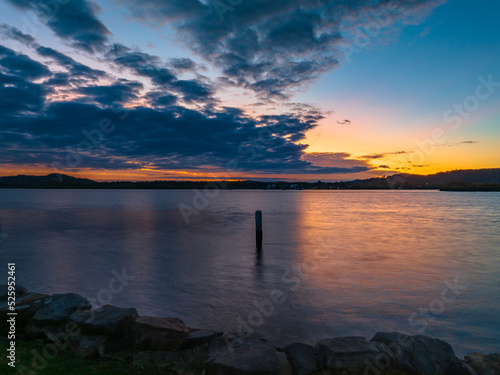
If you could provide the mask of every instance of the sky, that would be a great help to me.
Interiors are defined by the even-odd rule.
[[[385,176],[400,173],[428,174],[458,169],[498,168],[500,162],[500,33],[496,17],[500,12],[500,1],[442,0],[284,0],[280,1],[254,0],[0,0],[0,175],[63,173],[98,180],[204,179],[320,180],[333,181]]]

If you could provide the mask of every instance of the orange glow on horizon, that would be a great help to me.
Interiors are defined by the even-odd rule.
[[[383,177],[401,173],[407,173],[421,175],[427,175],[459,169],[479,169],[474,167],[468,168],[459,168],[451,167],[446,169],[432,168],[413,168],[409,170],[381,169],[375,169],[370,171],[353,174],[323,175],[301,174],[271,174],[241,173],[237,175],[229,175],[223,172],[210,174],[199,171],[195,173],[191,171],[181,171],[145,169],[137,170],[105,170],[85,169],[70,171],[64,171],[41,167],[26,166],[20,167],[8,167],[2,166],[0,169],[0,176],[33,175],[41,176],[55,173],[59,173],[79,178],[85,178],[100,182],[111,181],[151,181],[158,180],[173,181],[177,180],[188,181],[214,181],[218,180],[233,181],[238,181],[250,179],[259,180],[270,180],[307,181],[321,180],[324,181],[346,181],[350,180]],[[494,168],[499,166],[487,166],[484,168]]]

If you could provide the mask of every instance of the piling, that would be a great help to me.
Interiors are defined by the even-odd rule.
[[[256,246],[259,251],[262,247],[263,232],[262,225],[262,211],[258,209],[255,213],[256,234]]]

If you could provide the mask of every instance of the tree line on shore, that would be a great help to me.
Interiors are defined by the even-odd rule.
[[[396,174],[391,176],[347,181],[325,182],[320,181],[312,182],[301,181],[297,182],[277,181],[273,182],[266,181],[246,180],[168,180],[144,181],[109,181],[99,182],[88,179],[74,177],[63,174],[56,173],[43,176],[33,176],[23,175],[0,177],[0,188],[60,188],[69,189],[73,188],[86,189],[218,189],[253,189],[276,190],[308,190],[313,189],[325,190],[336,189],[340,190],[375,189],[439,189],[445,191],[500,191],[500,168],[495,169],[459,170],[428,175]]]

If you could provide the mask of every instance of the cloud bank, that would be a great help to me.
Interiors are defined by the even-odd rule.
[[[238,171],[265,174],[321,174],[356,173],[373,169],[367,160],[378,156],[355,161],[346,153],[325,153],[321,155],[306,155],[305,133],[315,127],[324,115],[315,108],[299,103],[288,103],[289,110],[279,115],[250,116],[240,109],[224,106],[216,96],[220,86],[235,86],[251,90],[261,97],[263,103],[274,100],[288,100],[294,92],[340,64],[346,46],[362,34],[375,39],[384,29],[405,23],[415,23],[434,9],[442,0],[389,1],[385,0],[330,1],[286,0],[278,2],[259,0],[234,1],[221,10],[221,2],[145,0],[122,1],[131,16],[139,22],[175,28],[187,47],[221,73],[215,82],[198,73],[199,65],[188,58],[174,58],[164,61],[159,57],[114,41],[111,33],[99,19],[100,8],[95,2],[84,0],[43,2],[36,0],[6,0],[17,8],[32,12],[67,45],[112,67],[117,71],[126,70],[138,79],[122,79],[104,69],[92,68],[57,50],[41,45],[34,37],[8,25],[0,25],[0,32],[5,39],[21,43],[34,53],[29,56],[0,44],[0,94],[3,99],[0,105],[0,143],[3,150],[0,161],[9,164],[29,164],[49,167],[57,165],[69,168],[160,170],[200,170],[217,173],[228,169],[228,164],[237,160]],[[113,130],[101,137],[96,135],[104,121]],[[378,25],[378,29],[368,34],[359,25]],[[151,88],[145,87],[144,80],[151,82]],[[93,137],[99,141],[89,148]]]

